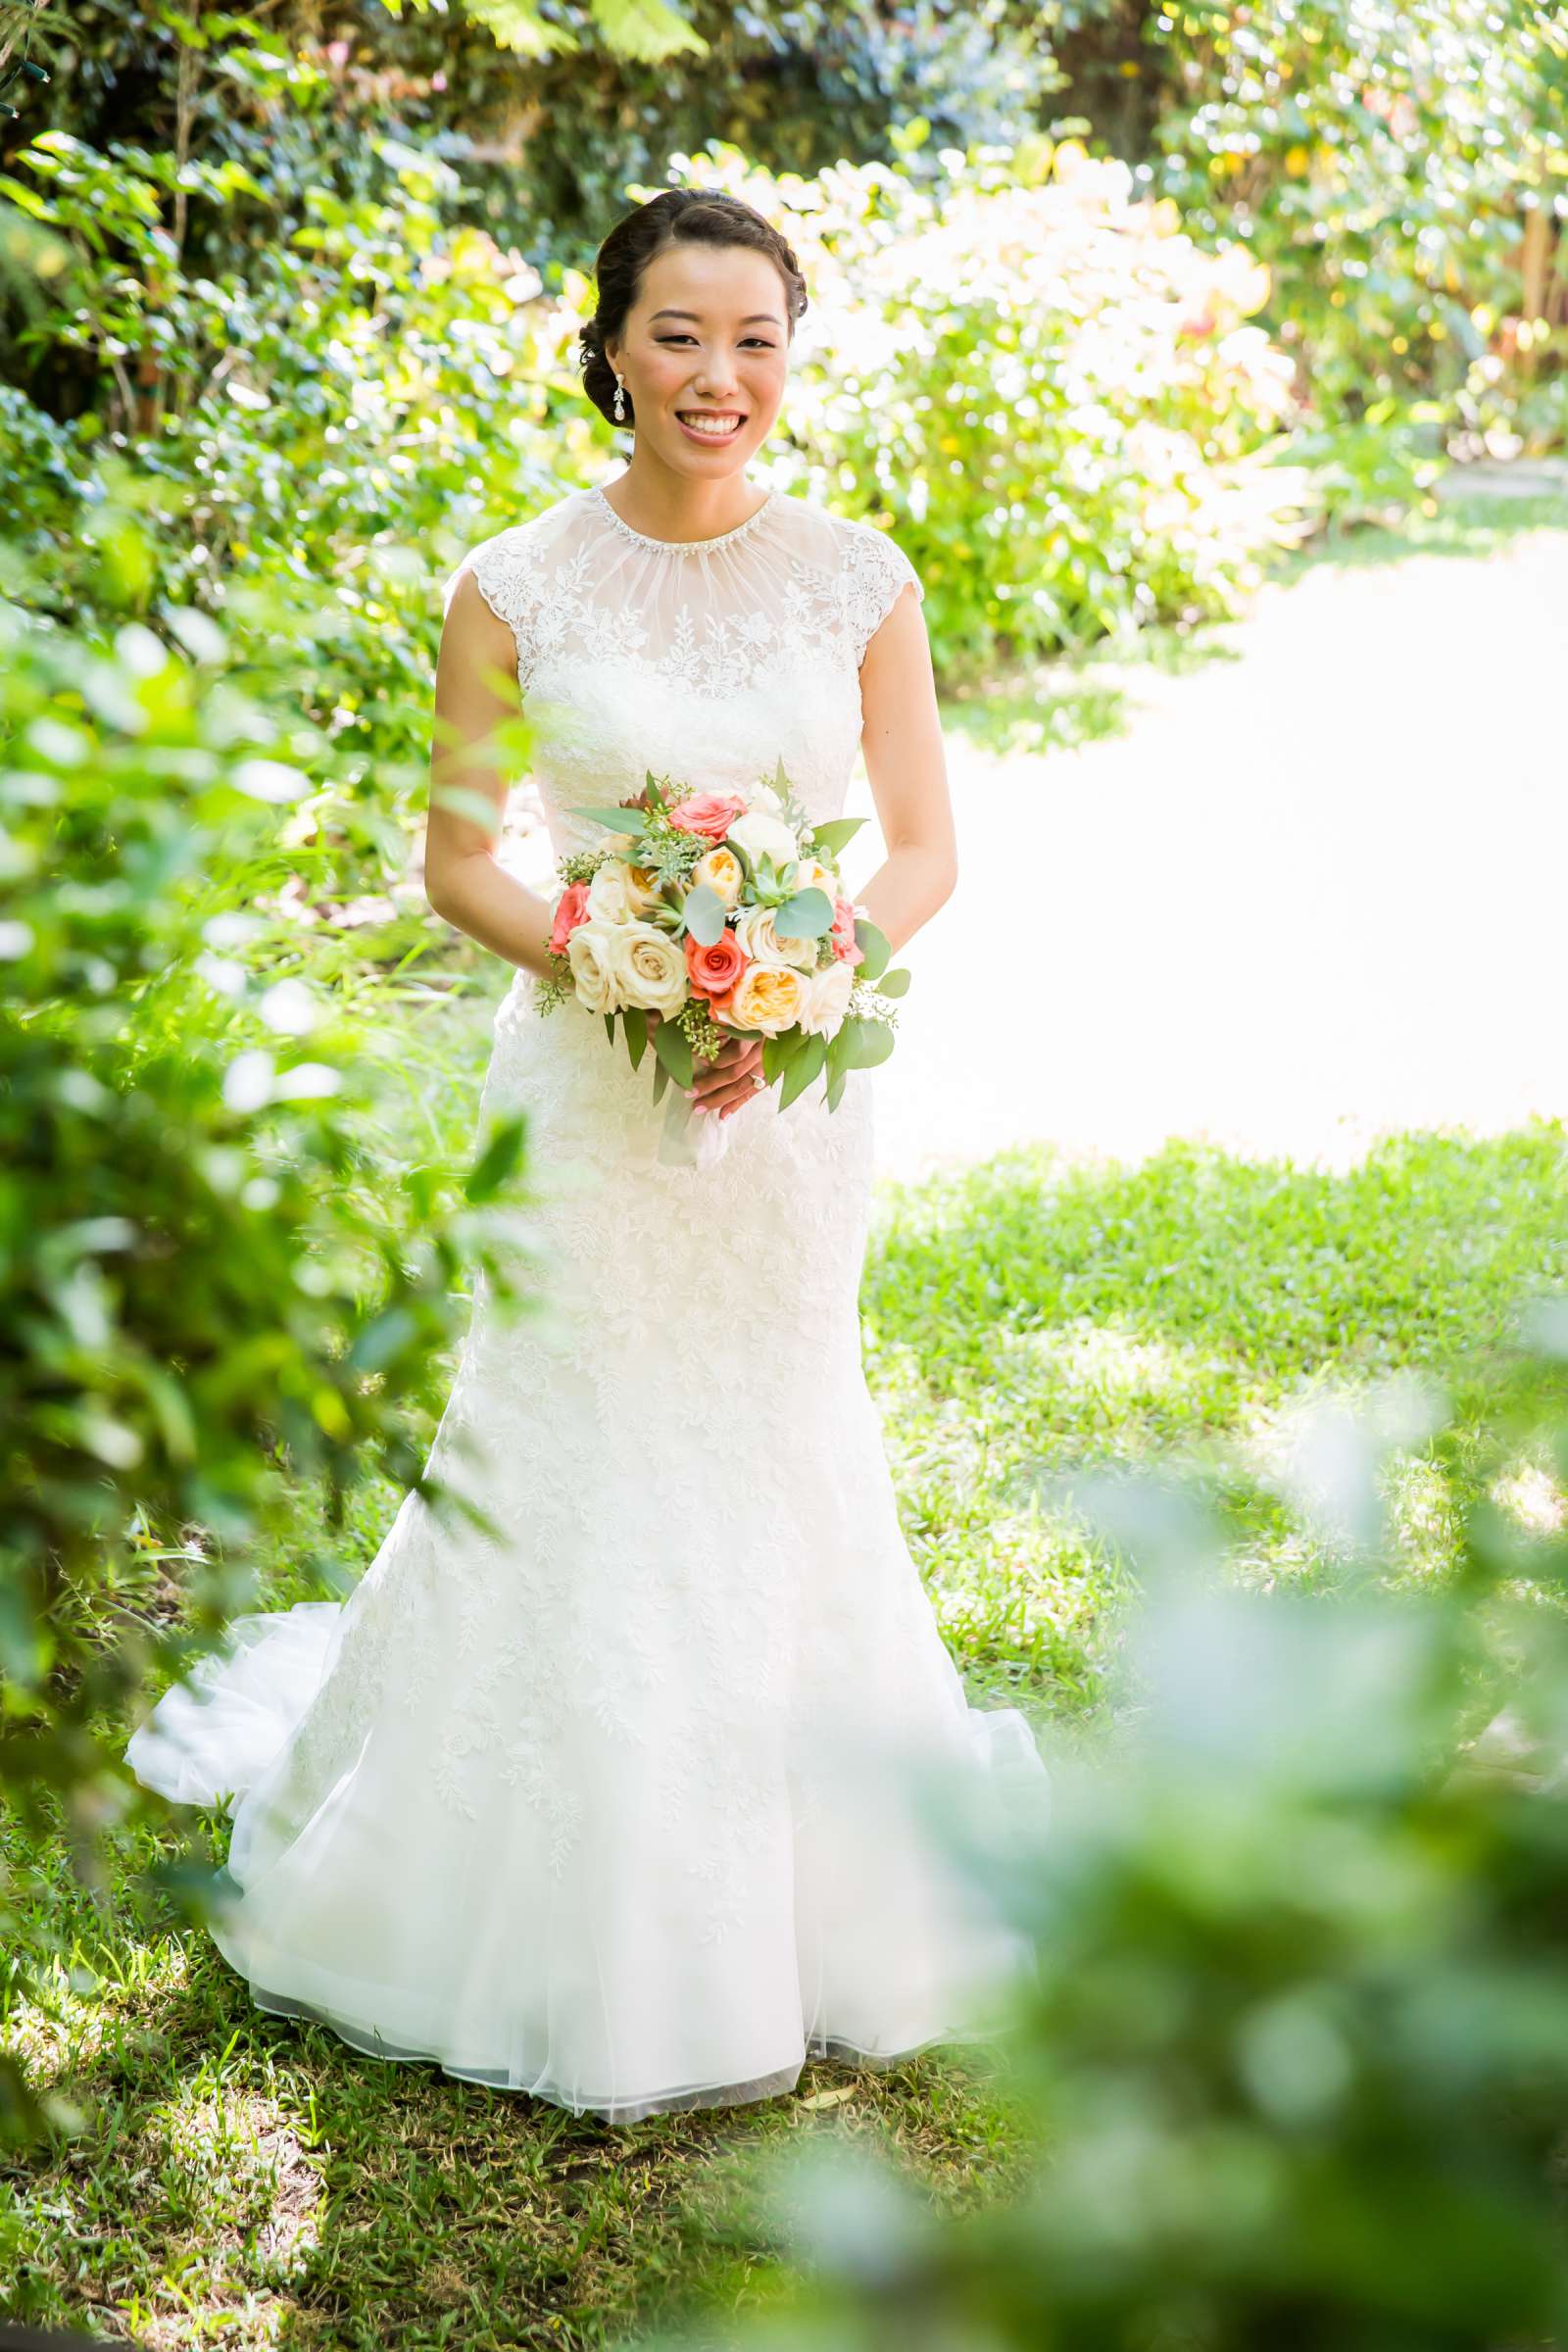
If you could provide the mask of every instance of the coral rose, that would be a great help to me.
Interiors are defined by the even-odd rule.
[[[667,810],[668,820],[682,830],[700,835],[716,842],[724,837],[733,821],[741,815],[747,805],[741,795],[731,794],[690,794]]]
[[[588,917],[588,884],[578,881],[567,886],[558,903],[549,941],[550,952],[561,954],[565,952],[570,932]]]
[[[748,959],[734,932],[726,926],[711,945],[706,946],[688,934],[685,943],[686,969],[692,991],[710,999],[727,995],[743,976],[748,964]]]

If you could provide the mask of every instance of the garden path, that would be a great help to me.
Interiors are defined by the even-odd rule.
[[[878,1172],[903,1177],[1032,1138],[1136,1157],[1176,1134],[1343,1166],[1380,1130],[1440,1125],[1494,1132],[1534,1112],[1568,1114],[1563,898],[1568,874],[1568,747],[1561,685],[1568,649],[1568,527],[1528,529],[1481,554],[1408,553],[1389,562],[1318,562],[1294,582],[1271,582],[1225,640],[1236,655],[1184,675],[1122,673],[1136,706],[1123,734],[1077,750],[996,757],[951,726],[947,745],[963,869],[959,890],[903,953],[913,977],[896,1054],[876,1074]],[[871,812],[867,782],[857,772],[849,812]],[[850,847],[845,866],[857,887],[871,868]]]

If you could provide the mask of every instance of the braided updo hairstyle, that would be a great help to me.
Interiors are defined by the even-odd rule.
[[[790,335],[808,306],[806,284],[791,247],[771,222],[742,199],[722,189],[666,189],[624,216],[607,235],[596,257],[597,309],[592,319],[579,329],[580,363],[586,395],[612,424],[615,376],[605,351],[606,338],[619,339],[650,261],[678,241],[749,247],[764,254],[775,264],[784,285]],[[630,388],[622,393],[626,424],[635,420]]]

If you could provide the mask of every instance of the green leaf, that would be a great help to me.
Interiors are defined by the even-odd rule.
[[[901,997],[906,993],[911,977],[910,971],[906,967],[897,967],[878,976],[877,985],[881,993],[891,998]]]
[[[886,1060],[893,1051],[895,1040],[893,1029],[885,1023],[861,1016],[852,1016],[842,1024],[840,1034],[847,1038],[843,1060],[845,1068],[868,1068]]]
[[[662,1018],[653,1032],[653,1040],[656,1055],[670,1075],[684,1089],[691,1087],[694,1074],[693,1051],[686,1033],[677,1023]]]
[[[819,1032],[806,1038],[801,1049],[792,1059],[784,1075],[780,1093],[779,1109],[787,1108],[821,1070],[826,1058],[827,1041]]]
[[[841,1068],[830,1076],[825,1093],[826,1107],[830,1112],[836,1109],[842,1098],[848,1075],[847,1070]]]
[[[842,817],[821,822],[813,828],[809,838],[811,848],[826,861],[835,858],[853,836],[867,820],[863,817]]]
[[[520,1114],[508,1119],[497,1126],[466,1182],[465,1193],[469,1203],[478,1204],[491,1199],[514,1174],[520,1163],[526,1129],[526,1116]]]
[[[656,1045],[656,1065],[652,1094],[652,1100],[656,1104],[661,1101],[669,1082],[670,1073],[664,1062],[658,1057]]]
[[[806,1034],[796,1026],[781,1033],[764,1037],[761,1055],[763,1075],[768,1084],[772,1084],[784,1073],[806,1042]]]
[[[725,906],[717,892],[709,884],[705,882],[697,885],[687,896],[684,906],[686,928],[701,945],[709,946],[715,944],[725,928]]]
[[[779,937],[804,938],[818,938],[832,926],[834,912],[832,902],[820,887],[812,885],[788,897],[774,911],[774,930]]]
[[[614,831],[628,833],[640,833],[646,821],[646,811],[640,808],[576,806],[568,812],[584,816]]]
[[[623,1010],[622,1021],[632,1066],[634,1070],[639,1066],[647,1044],[648,1032],[647,1011],[640,1006],[628,1006]]]
[[[607,1012],[604,1016],[606,1024],[608,1038],[612,1047],[614,1041],[614,1013]]]
[[[858,977],[869,981],[878,979],[888,966],[892,951],[886,936],[876,925],[865,918],[858,917],[855,926],[856,940],[862,950],[863,961],[855,968]]]

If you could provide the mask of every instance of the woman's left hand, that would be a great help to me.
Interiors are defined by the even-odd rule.
[[[728,1037],[711,1062],[696,1058],[693,1085],[689,1091],[695,1110],[715,1111],[725,1118],[761,1091],[764,1083],[761,1066],[762,1037]],[[651,1024],[661,1016],[651,1010],[647,1016]]]
[[[708,1063],[698,1062],[694,1075],[694,1108],[716,1111],[720,1118],[726,1117],[760,1093],[764,1082],[761,1068],[762,1037],[734,1037],[726,1040],[714,1061]]]

